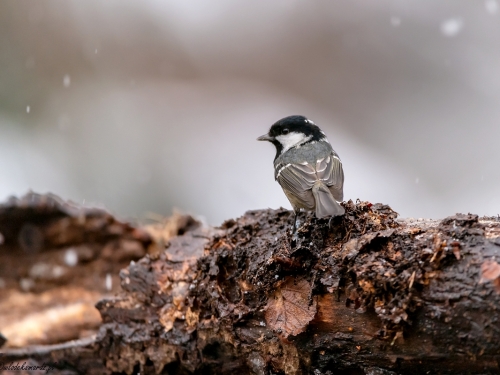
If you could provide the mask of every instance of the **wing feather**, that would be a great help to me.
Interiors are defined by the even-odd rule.
[[[310,164],[306,162],[299,164],[288,164],[280,168],[276,178],[285,191],[293,206],[297,206],[301,208],[313,209],[315,205],[314,197],[311,190],[314,185],[318,180],[324,183],[328,187],[334,198],[338,201],[342,201],[343,197],[343,186],[344,178],[341,161],[334,152],[328,156],[317,160],[315,164]]]

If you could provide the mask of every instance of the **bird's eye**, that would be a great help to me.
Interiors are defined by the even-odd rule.
[[[289,129],[286,128],[282,130],[282,133],[286,135],[287,134],[289,133]]]

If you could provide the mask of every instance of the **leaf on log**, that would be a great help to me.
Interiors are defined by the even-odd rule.
[[[269,300],[266,309],[265,319],[269,327],[285,338],[289,336],[294,336],[304,331],[308,324],[314,317],[317,311],[316,300],[311,298],[311,286],[309,282],[302,278],[298,279],[291,277],[287,277],[283,283],[273,294]]]
[[[488,281],[492,281],[495,286],[497,293],[500,293],[500,264],[493,260],[486,260],[481,267],[481,278],[479,283],[482,284]]]

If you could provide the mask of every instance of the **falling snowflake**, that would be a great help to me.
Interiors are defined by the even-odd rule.
[[[401,24],[401,19],[398,17],[391,17],[390,21],[392,26],[395,27],[399,27]]]
[[[498,4],[497,0],[486,0],[485,5],[487,12],[491,14],[496,14],[499,8],[499,4]]]
[[[453,37],[455,36],[462,30],[463,26],[463,21],[459,18],[453,18],[446,20],[441,23],[441,31],[445,36],[449,37]]]
[[[69,88],[71,83],[71,79],[69,75],[67,74],[66,74],[63,79],[63,84],[65,88]]]

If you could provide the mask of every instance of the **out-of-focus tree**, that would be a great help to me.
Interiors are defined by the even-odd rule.
[[[346,173],[346,198],[387,202],[404,216],[442,217],[461,210],[493,215],[500,211],[497,141],[500,135],[500,10],[497,1],[394,1],[306,2],[294,1],[238,3],[222,0],[214,2],[148,1],[144,2],[116,1],[56,1],[32,2],[21,0],[0,3],[0,195],[20,194],[30,187],[41,192],[51,190],[73,200],[102,203],[122,215],[137,216],[148,210],[168,214],[173,206],[205,215],[212,224],[241,213],[246,209],[289,204],[272,176],[272,148],[254,141],[278,118],[295,113],[306,114],[323,127],[343,160]]]

